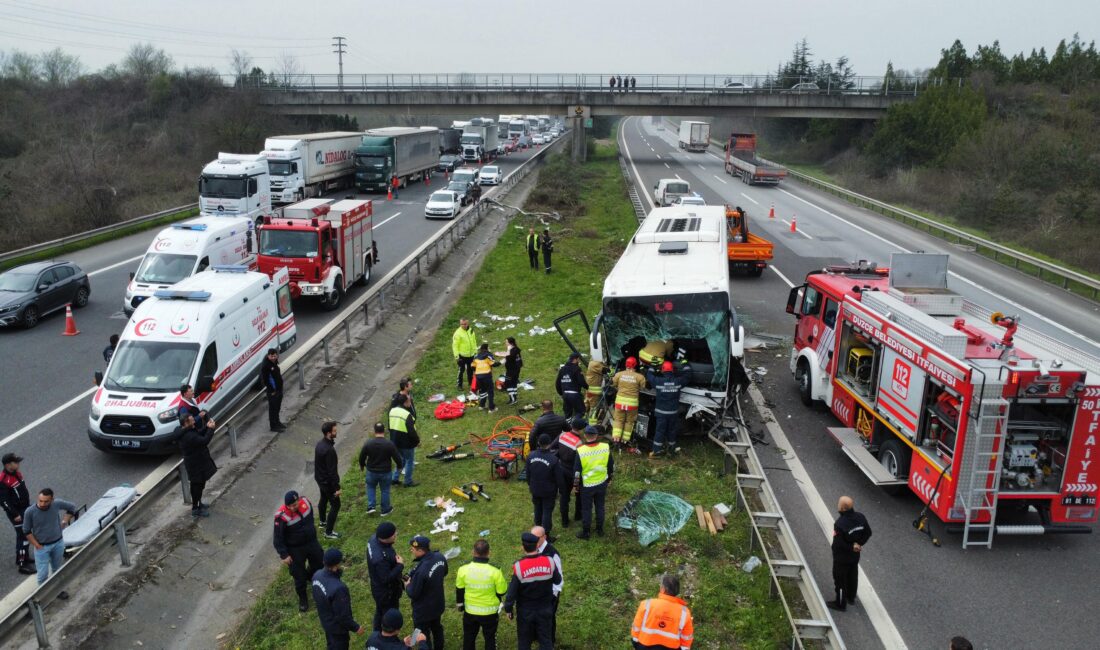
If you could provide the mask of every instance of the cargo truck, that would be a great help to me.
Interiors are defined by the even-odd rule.
[[[726,205],[726,215],[728,230],[728,242],[727,246],[729,269],[731,273],[742,270],[747,272],[751,277],[760,277],[767,265],[767,261],[773,258],[774,245],[770,242],[749,231],[747,214],[740,206],[734,207]]]
[[[756,156],[756,135],[749,133],[731,133],[729,140],[725,145],[726,155],[725,168],[727,173],[735,177],[739,177],[745,184],[772,184],[776,185],[787,176],[786,168],[766,162]]]
[[[405,187],[410,180],[420,180],[429,175],[438,163],[440,138],[439,129],[435,127],[386,127],[365,131],[355,155],[355,166],[356,186],[361,192],[385,192],[390,185],[396,176],[400,187]]]
[[[462,158],[468,162],[475,162],[484,163],[496,155],[499,145],[497,128],[493,120],[488,118],[474,118],[465,128],[461,139],[462,147]]]
[[[271,194],[268,161],[264,156],[255,154],[237,154],[220,152],[217,159],[209,163],[204,167],[199,179],[199,200],[201,213],[223,216],[227,215],[244,216],[256,221],[271,213]]]
[[[276,136],[265,140],[264,151],[260,154],[267,158],[271,182],[272,202],[276,204],[286,204],[318,196],[327,191],[352,187],[354,179],[354,153],[362,137],[361,132],[326,132],[311,134]]]
[[[508,135],[509,139],[517,140],[526,135],[527,124],[523,119],[513,118],[508,124]]]
[[[655,129],[659,131],[663,130],[663,118],[659,116],[651,116],[651,124]]]
[[[679,133],[678,144],[680,149],[695,152],[705,152],[709,145],[710,133],[710,124],[705,122],[691,121],[681,121],[679,127]]]
[[[257,259],[259,270],[273,277],[282,268],[289,270],[291,298],[297,299],[302,296],[318,298],[325,310],[336,310],[347,290],[353,283],[368,284],[374,263],[378,261],[377,242],[373,239],[372,220],[373,208],[370,200],[343,200],[334,203],[331,199],[310,199],[285,207],[281,217],[267,217],[259,226],[259,254]]]
[[[461,145],[460,143],[462,132],[459,128],[450,127],[440,129],[440,155],[452,154],[461,155]]]

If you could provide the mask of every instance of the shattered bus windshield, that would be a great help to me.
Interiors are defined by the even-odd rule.
[[[626,356],[635,356],[649,342],[660,340],[671,340],[677,348],[684,349],[692,369],[690,386],[725,391],[727,384],[730,360],[730,329],[731,309],[727,292],[716,292],[704,294],[668,295],[642,297],[604,298],[602,324],[607,337],[607,350],[613,365],[617,368]]]

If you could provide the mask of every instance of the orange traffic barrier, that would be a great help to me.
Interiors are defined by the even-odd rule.
[[[769,219],[774,219],[775,217],[774,203],[772,203],[769,212]]]
[[[792,216],[792,218],[790,224],[790,232],[797,232],[797,221],[796,216]]]
[[[66,318],[65,329],[62,336],[75,336],[80,333],[76,326],[72,310],[71,304],[66,304]]]

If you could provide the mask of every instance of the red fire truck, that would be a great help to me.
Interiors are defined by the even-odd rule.
[[[271,275],[279,268],[286,267],[289,271],[292,298],[306,296],[319,298],[325,310],[336,310],[351,283],[358,282],[365,286],[369,281],[372,267],[378,260],[377,243],[373,240],[372,221],[372,201],[365,200],[308,199],[284,208],[282,216],[265,216],[259,227],[259,270]]]
[[[790,365],[805,404],[824,401],[844,426],[828,429],[846,454],[876,485],[909,488],[951,529],[961,529],[963,546],[991,546],[994,534],[1035,534],[1059,532],[1090,532],[1098,514],[1096,500],[1100,482],[1100,447],[1100,359],[1057,339],[1021,326],[1019,317],[993,312],[965,300],[947,288],[947,255],[894,254],[888,270],[864,262],[809,273],[804,284],[791,290],[786,310],[797,318]]]

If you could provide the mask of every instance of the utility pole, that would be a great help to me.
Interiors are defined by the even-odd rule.
[[[334,39],[333,46],[335,48],[333,52],[338,54],[339,67],[338,82],[339,91],[343,91],[343,56],[346,52],[346,38],[342,36],[337,36],[332,38]]]

